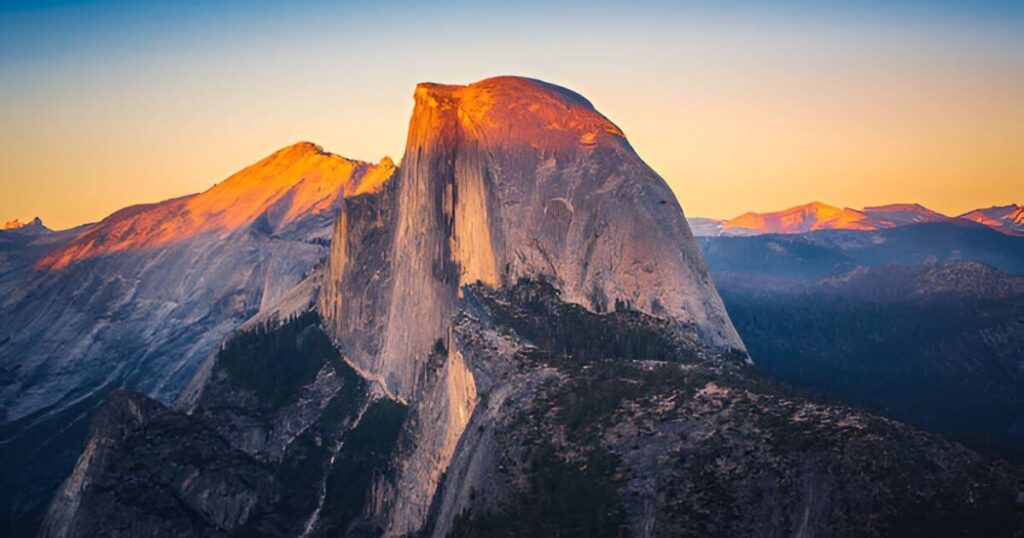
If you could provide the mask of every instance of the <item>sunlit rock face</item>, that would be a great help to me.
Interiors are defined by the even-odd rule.
[[[771,213],[746,213],[725,222],[723,226],[727,231],[746,231],[750,233],[799,233],[816,230],[834,229],[872,230],[893,226],[882,218],[849,208],[839,208],[816,202]]]
[[[961,215],[960,218],[966,219],[986,225],[1006,234],[1011,235],[1024,236],[1024,207],[1016,204],[1011,204],[1006,206],[1000,206],[983,209],[978,209]]]
[[[862,230],[878,230],[919,223],[945,221],[948,217],[917,204],[891,204],[880,206],[866,207],[862,210],[836,207],[817,202],[807,204],[776,212],[760,213],[749,212],[721,223],[719,232],[723,232],[727,235],[746,235],[776,233],[788,234],[831,229]],[[718,235],[718,233],[706,233],[703,235]]]
[[[678,203],[666,183],[636,155],[619,128],[595,110],[586,99],[564,88],[525,78],[500,77],[465,86],[422,84],[417,87],[405,154],[397,177],[388,267],[380,272],[390,289],[377,321],[386,319],[378,354],[353,352],[353,358],[368,370],[379,373],[393,392],[407,397],[414,392],[419,366],[434,342],[445,337],[461,286],[477,282],[497,287],[524,277],[541,277],[554,283],[568,299],[600,313],[620,305],[676,320],[709,344],[725,349],[743,349],[706,270]],[[345,319],[352,312],[336,305],[325,310],[339,328],[354,325]],[[348,251],[334,245],[329,265],[336,273]],[[342,345],[361,347],[343,331],[335,333]],[[335,234],[352,233],[351,217]]]
[[[350,160],[324,151],[320,146],[307,142],[302,142],[278,151],[232,176],[205,192],[159,203],[128,207],[113,214],[68,245],[47,256],[37,266],[41,268],[60,269],[81,259],[127,250],[150,249],[204,235],[223,237],[262,218],[266,227],[275,231],[308,216],[328,212],[335,208],[340,197],[376,191],[390,176],[394,166],[387,158],[379,165]]]
[[[304,277],[325,253],[334,218],[345,196],[379,190],[395,168],[389,160],[376,164],[350,160],[323,151],[319,146],[304,142],[282,149],[202,193],[155,204],[135,206],[116,212],[38,262],[29,294],[9,298],[10,313],[20,313],[7,324],[11,341],[2,349],[4,363],[20,358],[8,350],[24,348],[29,355],[41,355],[40,362],[21,361],[35,368],[36,376],[16,375],[12,385],[3,387],[4,396],[21,396],[6,409],[10,420],[34,411],[36,391],[52,401],[63,396],[46,383],[73,373],[69,367],[90,354],[112,355],[105,347],[125,343],[118,326],[139,322],[134,337],[142,340],[148,349],[158,348],[179,325],[235,319],[232,326],[282,297]],[[20,385],[20,377],[31,377],[42,386],[37,388]],[[177,355],[188,354],[197,343],[188,339]],[[38,300],[52,295],[62,299],[48,304]],[[167,379],[160,375],[149,384],[167,383]],[[54,359],[66,366],[49,368]],[[205,354],[210,342],[195,351]],[[63,350],[58,359],[53,349]]]
[[[3,489],[17,496],[15,518],[25,517],[48,496],[74,463],[90,412],[112,388],[128,387],[165,401],[175,398],[196,369],[234,328],[287,297],[327,254],[333,222],[344,197],[380,191],[395,168],[389,159],[377,164],[344,159],[307,142],[280,150],[200,194],[121,210],[52,249],[31,268],[20,260],[0,266],[13,268],[0,277],[0,406],[4,428],[0,441],[0,455],[17,471],[4,476]]]
[[[434,498],[478,400],[478,381],[464,364],[464,342],[451,334],[453,320],[463,308],[463,286],[479,283],[496,289],[525,278],[541,278],[555,285],[566,299],[599,313],[624,306],[674,321],[679,331],[720,350],[744,349],[711,282],[675,197],[664,182],[636,155],[619,129],[579,94],[531,79],[502,77],[464,86],[418,85],[404,158],[394,181],[378,192],[345,200],[335,223],[319,301],[326,328],[363,375],[382,383],[391,396],[410,403],[410,419],[403,429],[402,452],[394,457],[393,475],[375,485],[374,517],[389,536],[417,532],[427,521]]]

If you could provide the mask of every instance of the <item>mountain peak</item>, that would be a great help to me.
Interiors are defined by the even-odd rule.
[[[6,222],[0,229],[7,231],[18,230],[22,231],[49,230],[43,224],[42,220],[38,217],[36,217],[28,222],[22,222],[18,219],[14,219]]]
[[[14,219],[6,222],[3,226],[2,230],[8,230],[17,229],[22,227],[27,224],[23,223],[18,219]]]
[[[993,228],[1001,232],[1011,235],[1024,236],[1024,208],[1014,202],[1007,205],[978,209],[962,214],[958,218],[970,220]]]
[[[832,228],[873,229],[870,218],[862,212],[848,208],[841,208],[815,201],[810,203],[790,208],[782,211],[766,213],[757,213],[749,212],[727,221],[723,224],[723,228],[742,233],[799,233],[816,230]]]
[[[947,216],[927,208],[917,203],[895,203],[885,205],[865,207],[862,211],[871,217],[879,220],[879,227],[892,227],[924,222],[932,222],[948,220]]]
[[[333,338],[342,342],[361,341],[370,329],[379,330],[379,338],[347,348],[348,357],[381,378],[394,393],[409,398],[416,387],[425,358],[437,341],[446,339],[466,288],[480,283],[496,287],[526,279],[555,283],[565,299],[602,314],[620,305],[685,323],[692,336],[718,349],[744,349],[706,272],[697,243],[687,231],[684,218],[668,185],[631,149],[619,129],[577,93],[541,81],[516,77],[498,77],[467,85],[419,84],[414,91],[414,108],[399,176],[385,211],[368,211],[360,203],[347,204],[335,227],[320,305]],[[371,305],[366,288],[380,282],[378,274],[390,278]],[[366,246],[387,239],[378,249]],[[391,255],[380,256],[381,247]]]
[[[276,151],[273,155],[303,155],[301,156],[320,154],[327,154],[320,145],[307,141],[301,141]]]
[[[439,111],[455,109],[466,134],[487,147],[530,147],[556,150],[574,147],[602,146],[613,147],[625,142],[625,136],[619,128],[596,110],[588,100],[572,91],[550,83],[524,77],[503,76],[487,79],[467,85],[452,85],[425,83],[418,84],[414,95],[416,105],[410,127],[410,142],[428,143],[426,135],[437,141],[443,140],[454,133],[434,129]]]
[[[809,203],[802,206],[796,206],[798,207],[811,209],[818,210],[838,210],[839,208],[835,206],[818,201],[813,201]]]
[[[763,213],[747,212],[731,219],[723,220],[692,217],[688,219],[695,235],[752,235],[772,233],[800,233],[825,229],[876,230],[932,222],[947,222],[964,224],[968,221],[986,226],[1008,235],[1024,236],[1024,208],[1015,203],[1006,205],[977,209],[953,218],[928,208],[919,203],[895,203],[866,207],[860,210],[845,207],[840,208],[817,201],[779,211]]]
[[[272,228],[278,229],[303,217],[336,210],[340,198],[378,190],[394,172],[394,164],[389,160],[379,165],[345,158],[325,151],[318,145],[308,142],[299,142],[277,151],[215,185],[205,192],[152,204],[136,206],[115,212],[65,247],[52,253],[38,263],[37,267],[58,269],[85,257],[125,250],[134,250],[168,244],[203,234],[225,235],[248,225],[265,215]]]
[[[864,208],[864,211],[914,211],[935,213],[918,203],[890,203],[892,204],[887,204],[875,206],[868,206]]]

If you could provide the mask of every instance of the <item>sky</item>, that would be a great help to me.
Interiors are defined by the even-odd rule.
[[[306,139],[346,157],[375,161],[386,155],[400,160],[417,82],[467,83],[497,75],[526,75],[577,90],[624,130],[635,150],[670,184],[688,216],[731,217],[746,211],[774,211],[814,200],[850,208],[894,202],[918,202],[948,214],[1024,200],[1024,2],[778,2],[745,4],[737,2],[326,2],[322,1],[168,2],[0,0],[0,221],[38,217],[55,229],[98,220],[121,207],[199,192],[281,147]]]

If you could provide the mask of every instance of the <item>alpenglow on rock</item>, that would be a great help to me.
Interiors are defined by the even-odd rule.
[[[28,236],[32,225],[0,233],[0,243],[25,245],[19,250],[4,248],[0,254],[0,455],[10,472],[0,474],[0,482],[15,528],[31,527],[54,489],[73,467],[92,411],[110,391],[123,386],[172,402],[198,366],[232,330],[285,297],[325,256],[335,214],[342,198],[380,190],[395,169],[389,158],[377,164],[347,159],[305,141],[279,150],[199,194],[125,208],[86,228]]]
[[[478,282],[497,288],[524,277],[543,278],[561,290],[565,298],[598,313],[622,306],[674,320],[708,344],[721,349],[743,349],[706,269],[680,207],[667,184],[634,151],[619,128],[601,114],[584,97],[558,86],[527,78],[499,77],[464,86],[421,84],[417,87],[405,154],[395,182],[393,207],[378,212],[360,208],[358,214],[373,222],[357,222],[345,211],[337,223],[321,305],[332,333],[359,366],[382,377],[391,391],[408,396],[414,389],[421,362],[436,341],[446,336],[461,286]],[[351,258],[357,251],[366,255],[368,240],[388,253],[375,264]],[[372,282],[378,295],[369,297],[365,289]]]

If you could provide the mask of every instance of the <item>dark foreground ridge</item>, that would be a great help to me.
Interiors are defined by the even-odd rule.
[[[440,384],[452,349],[456,347],[477,385],[477,402],[444,476],[431,498],[427,522],[417,533],[426,536],[898,536],[1010,536],[1024,523],[1024,515],[1014,504],[1022,469],[982,457],[958,445],[889,420],[813,400],[767,380],[740,354],[705,348],[670,322],[620,307],[601,315],[562,301],[556,289],[540,281],[523,281],[501,292],[480,285],[466,288],[450,341],[438,341],[422,382],[427,386]],[[377,506],[376,494],[395,484],[422,447],[431,405],[417,404],[411,413],[356,374],[324,340],[316,314],[311,312],[236,336],[221,352],[191,414],[171,410],[136,393],[115,392],[96,415],[85,455],[48,513],[42,536],[94,536],[120,531],[130,535],[381,535],[393,519],[395,506]]]

